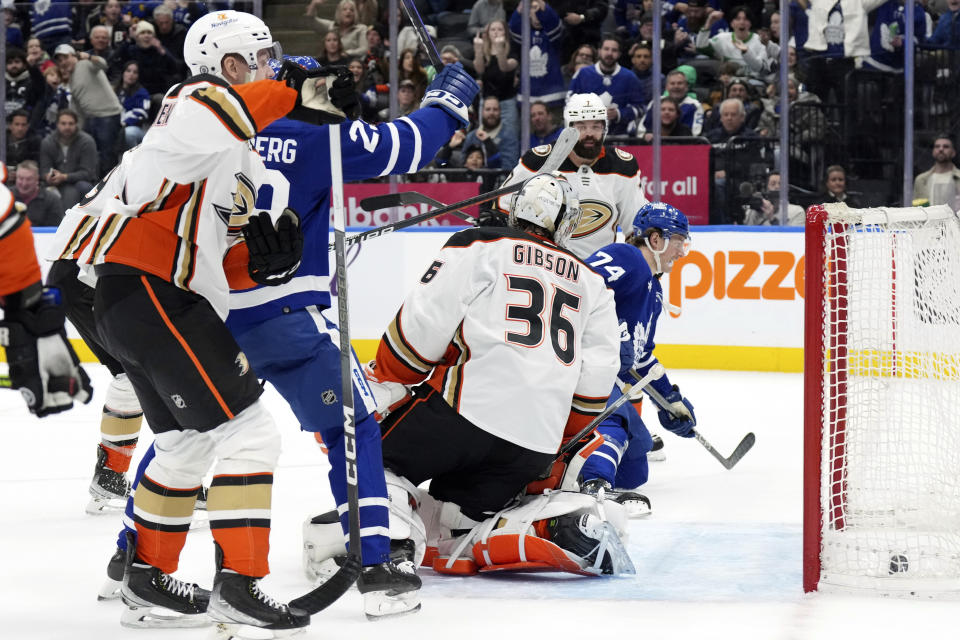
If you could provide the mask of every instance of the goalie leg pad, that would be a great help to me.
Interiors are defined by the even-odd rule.
[[[412,540],[415,548],[413,556],[414,567],[419,567],[423,561],[426,550],[426,544],[427,532],[423,521],[417,509],[421,501],[419,490],[407,479],[388,469],[384,471],[389,504],[389,536],[392,541]]]
[[[323,578],[329,578],[339,568],[334,559],[345,556],[347,552],[345,540],[338,513],[335,509],[306,520],[302,527],[303,540],[302,551],[302,562],[305,575],[311,582]]]

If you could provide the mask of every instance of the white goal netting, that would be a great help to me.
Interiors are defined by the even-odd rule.
[[[852,210],[843,205],[827,205],[824,231],[823,408],[820,484],[821,528],[820,585],[919,593],[960,592],[960,221],[947,207]]]

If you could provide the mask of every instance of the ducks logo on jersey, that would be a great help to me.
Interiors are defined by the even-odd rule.
[[[600,230],[613,221],[614,217],[614,212],[610,207],[608,203],[596,200],[581,200],[580,204],[582,211],[582,216],[581,221],[577,228],[572,235],[573,238],[582,238],[593,234]]]
[[[242,173],[235,174],[237,181],[237,186],[233,194],[233,205],[230,210],[215,203],[212,205],[220,218],[230,228],[237,228],[245,225],[254,208],[256,197],[256,188],[250,179]]]

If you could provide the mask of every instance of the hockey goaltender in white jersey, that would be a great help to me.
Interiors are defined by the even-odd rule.
[[[618,225],[626,235],[631,231],[632,220],[639,209],[648,202],[642,191],[638,162],[631,154],[614,147],[604,147],[603,142],[606,131],[606,108],[600,98],[593,94],[578,94],[570,97],[564,110],[565,126],[575,127],[580,133],[580,139],[572,152],[559,168],[559,174],[565,176],[576,193],[583,211],[581,222],[567,242],[567,248],[581,258],[585,258],[597,250],[615,241]],[[551,149],[551,145],[542,145],[527,152],[505,181],[504,186],[525,181],[538,173]],[[508,214],[511,195],[499,198],[497,208],[501,213]]]

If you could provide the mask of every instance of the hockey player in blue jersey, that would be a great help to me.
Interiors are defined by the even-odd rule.
[[[637,213],[633,222],[633,231],[624,242],[607,245],[591,255],[584,261],[604,277],[614,294],[621,335],[621,380],[627,385],[635,382],[631,369],[644,376],[659,362],[654,354],[656,324],[663,307],[663,293],[659,278],[662,274],[670,272],[675,261],[687,253],[690,235],[686,215],[666,203],[647,203]],[[639,408],[627,403],[603,422],[597,429],[604,437],[604,443],[586,461],[580,473],[582,491],[614,490],[610,496],[619,501],[632,501],[640,495],[626,492],[645,483],[648,477],[647,453],[652,447],[651,435],[640,417]],[[696,421],[692,405],[665,374],[650,384],[671,404],[672,413],[660,409],[658,416],[663,427],[681,437],[692,437]],[[623,394],[616,386],[608,400],[612,403]],[[637,513],[649,512],[649,503],[644,497],[645,508]]]
[[[259,286],[231,293],[227,324],[257,375],[271,383],[289,403],[303,430],[319,434],[329,451],[331,467],[329,478],[344,534],[347,530],[346,483],[342,407],[340,401],[340,360],[338,328],[323,312],[330,307],[328,252],[331,184],[328,127],[318,127],[283,118],[263,129],[254,142],[268,170],[267,182],[258,189],[257,208],[278,212],[290,207],[299,213],[303,239],[302,261],[294,277],[287,283],[271,287]],[[341,127],[343,178],[347,182],[391,174],[413,173],[428,163],[456,129],[468,125],[467,107],[480,89],[459,63],[445,67],[428,87],[419,110],[392,122],[374,125],[358,120],[342,122]],[[367,616],[372,619],[418,609],[420,580],[413,572],[402,571],[391,558],[387,498],[380,446],[380,428],[373,414],[374,400],[366,381],[354,380],[362,555],[364,567],[358,582]],[[309,69],[318,64],[310,57],[286,57]],[[281,61],[271,61],[277,71]]]

